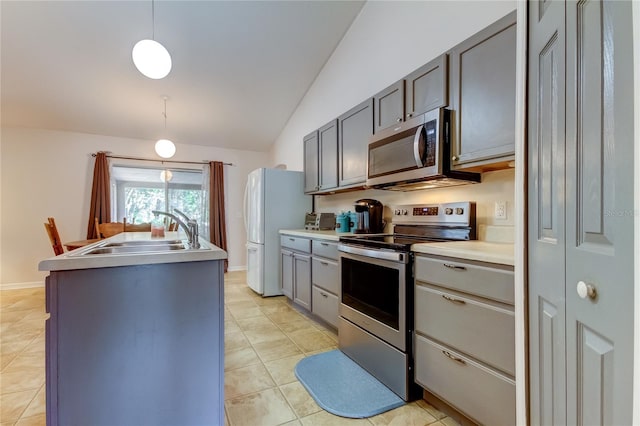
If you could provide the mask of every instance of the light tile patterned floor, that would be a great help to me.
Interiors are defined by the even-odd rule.
[[[335,332],[294,309],[285,297],[260,298],[246,286],[245,272],[234,272],[225,275],[225,404],[226,424],[232,426],[303,425],[411,425],[452,426],[458,424],[421,400],[368,419],[347,419],[332,415],[318,406],[295,377],[293,369],[297,362],[305,356],[337,348],[337,336]],[[44,323],[47,316],[44,312],[44,288],[0,291],[0,426],[45,425]]]

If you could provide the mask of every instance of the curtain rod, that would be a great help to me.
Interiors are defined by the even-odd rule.
[[[149,158],[136,157],[113,155],[107,153],[106,157],[109,158],[125,159],[130,160],[149,161],[153,162],[168,163],[197,164],[201,165],[205,164],[209,164],[209,161],[199,161],[201,162],[193,161],[187,161],[167,160],[147,159]],[[235,166],[233,163],[229,163],[223,162],[223,165]],[[91,156],[96,157],[97,153],[92,153]]]

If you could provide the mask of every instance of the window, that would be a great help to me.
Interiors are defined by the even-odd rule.
[[[111,171],[112,185],[112,216],[121,222],[124,217],[130,223],[142,223],[151,222],[154,218],[153,210],[157,210],[174,213],[175,207],[183,212],[189,217],[197,220],[201,226],[203,199],[202,181],[203,177],[201,170],[165,168],[145,168],[126,166],[113,166]]]

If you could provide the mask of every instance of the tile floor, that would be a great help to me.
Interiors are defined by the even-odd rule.
[[[458,424],[423,401],[417,401],[368,419],[347,419],[332,415],[320,408],[297,380],[293,372],[294,364],[307,355],[337,348],[337,336],[335,332],[294,309],[285,297],[260,298],[245,285],[245,272],[233,272],[225,275],[225,405],[226,423],[231,426],[304,425],[417,425],[453,426]],[[47,316],[44,312],[44,288],[0,291],[0,426],[45,425],[44,322]]]

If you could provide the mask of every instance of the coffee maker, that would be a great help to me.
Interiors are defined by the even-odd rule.
[[[384,229],[383,212],[383,204],[377,200],[371,199],[362,199],[356,201],[354,205],[356,214],[358,219],[356,228],[353,232],[357,234],[364,233],[382,233]]]

